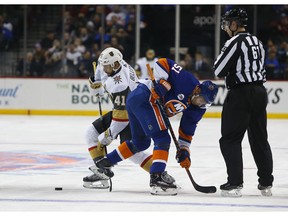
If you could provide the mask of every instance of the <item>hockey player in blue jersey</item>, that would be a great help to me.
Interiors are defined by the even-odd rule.
[[[178,130],[180,150],[176,154],[176,158],[181,167],[185,168],[189,168],[191,164],[189,148],[198,122],[202,119],[207,107],[213,103],[218,91],[217,85],[210,81],[199,82],[192,73],[184,70],[176,63],[172,60],[165,58],[160,58],[154,66],[154,74],[156,82],[155,86],[151,80],[140,80],[141,83],[128,96],[126,103],[132,135],[132,140],[127,140],[120,145],[117,149],[108,154],[102,159],[97,162],[96,166],[109,176],[114,176],[111,167],[123,160],[130,157],[138,152],[146,150],[150,146],[152,137],[154,143],[153,154],[152,158],[153,162],[150,168],[150,180],[151,194],[162,195],[177,195],[177,188],[174,178],[167,174],[165,170],[168,157],[171,140],[166,124],[157,100],[161,100],[166,112],[169,117],[173,116],[181,112],[183,113]]]

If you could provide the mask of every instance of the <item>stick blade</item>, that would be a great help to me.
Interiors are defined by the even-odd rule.
[[[214,186],[203,186],[197,185],[199,186],[194,187],[196,191],[197,190],[198,192],[207,193],[215,193],[217,190],[218,189]]]
[[[187,173],[192,184],[196,191],[204,193],[215,193],[217,190],[218,189],[214,186],[201,186],[197,184],[193,178],[191,173],[189,169],[187,168],[185,169]]]

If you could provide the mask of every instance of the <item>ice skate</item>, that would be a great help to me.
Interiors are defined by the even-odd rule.
[[[272,186],[263,186],[259,184],[258,187],[258,188],[261,192],[262,197],[263,196],[268,196],[266,197],[272,196],[272,191],[271,190]]]
[[[166,172],[160,173],[154,173],[150,175],[150,185],[151,189],[150,193],[153,195],[163,195],[161,196],[170,195],[177,195],[177,193],[179,189],[175,183],[175,179],[171,176],[165,171]]]
[[[108,180],[99,179],[99,177],[95,174],[93,174],[89,176],[83,178],[83,187],[91,189],[108,189],[110,187],[109,182]]]
[[[231,185],[228,183],[226,183],[220,186],[221,192],[221,196],[226,197],[242,197],[241,188],[242,190],[243,186],[242,184],[238,185]]]
[[[109,177],[107,176],[102,172],[95,166],[91,166],[93,167],[89,167],[89,171],[90,169],[93,173],[92,175],[84,177],[83,180],[83,187],[91,189],[107,189],[110,187],[112,187],[112,183]]]
[[[104,173],[104,174],[110,178],[112,178],[114,175],[113,170],[112,172],[111,167],[113,167],[113,165],[109,160],[109,159],[105,157],[101,159],[96,162],[95,163],[96,167],[100,169],[97,170],[99,170]]]

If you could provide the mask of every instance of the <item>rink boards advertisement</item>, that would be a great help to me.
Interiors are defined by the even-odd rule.
[[[99,98],[90,94],[89,83],[87,79],[58,79],[16,78],[0,78],[0,114],[18,114],[51,115],[95,115],[99,114]],[[268,117],[273,118],[288,118],[288,82],[282,81],[269,81],[264,84],[268,94],[268,104],[267,109]],[[214,103],[207,111],[205,115],[207,117],[220,117],[223,103],[228,91],[226,88],[223,80],[218,80],[214,82],[220,87]],[[103,112],[110,110],[112,106],[109,96],[106,94],[100,99]]]

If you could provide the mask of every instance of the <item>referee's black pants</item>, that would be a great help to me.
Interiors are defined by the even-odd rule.
[[[245,133],[247,131],[251,150],[258,170],[257,174],[259,178],[258,181],[263,186],[272,186],[273,178],[272,172],[273,170],[273,164],[272,153],[267,138],[267,117],[266,108],[268,101],[267,93],[265,87],[261,84],[247,84],[232,88],[228,93],[223,106],[221,122],[221,132],[222,136],[220,140],[220,148],[226,164],[228,177],[228,182],[232,185],[238,185],[243,183],[243,171],[242,148],[241,144]]]

